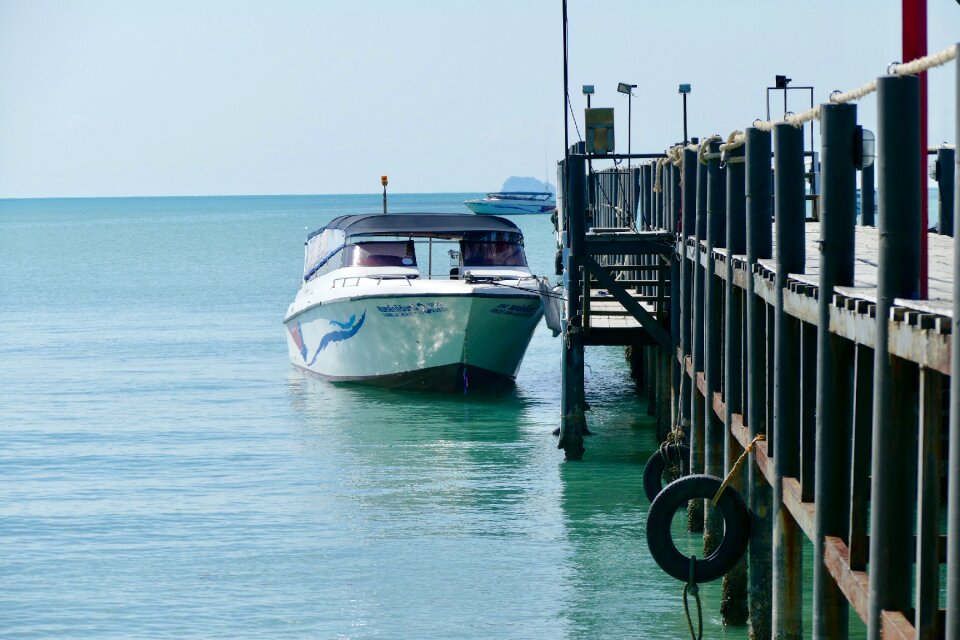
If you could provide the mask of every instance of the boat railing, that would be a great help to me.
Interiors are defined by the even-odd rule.
[[[419,274],[366,274],[358,276],[347,276],[335,278],[332,283],[332,288],[342,288],[350,286],[359,286],[360,281],[374,281],[373,284],[380,285],[385,281],[390,281],[403,280],[408,286],[412,286],[411,280],[419,278]]]

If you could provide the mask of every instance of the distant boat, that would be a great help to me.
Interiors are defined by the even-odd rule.
[[[464,205],[477,214],[509,215],[550,213],[556,209],[556,201],[553,193],[547,192],[496,192],[487,194],[484,198],[464,201]]]
[[[513,222],[499,217],[464,214],[381,214],[340,216],[307,237],[303,281],[285,319],[290,357],[293,364],[335,381],[360,381],[382,386],[455,390],[512,383],[543,311],[539,282],[527,266],[521,232]],[[434,275],[432,251],[449,245],[450,265]],[[428,265],[417,266],[418,245]]]

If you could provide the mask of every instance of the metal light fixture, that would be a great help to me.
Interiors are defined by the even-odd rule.
[[[632,120],[632,89],[638,86],[634,84],[619,82],[617,91],[627,95],[628,99],[628,171],[630,167],[630,156],[632,152],[631,146],[632,138],[631,132]]]
[[[582,85],[582,93],[586,96],[587,100],[587,109],[591,108],[591,96],[595,93],[594,85]]]
[[[685,146],[688,142],[687,127],[687,96],[691,91],[691,84],[679,84],[678,93],[682,94],[683,102],[683,143]]]
[[[857,126],[855,130],[854,153],[854,163],[857,169],[860,170],[873,165],[876,157],[876,138],[874,132],[863,128],[862,126]]]

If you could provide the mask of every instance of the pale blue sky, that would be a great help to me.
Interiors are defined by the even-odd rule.
[[[0,197],[379,192],[379,175],[389,173],[393,192],[480,191],[497,189],[509,175],[553,176],[553,163],[563,152],[561,0],[429,0],[345,2],[247,1],[0,0]],[[571,99],[582,127],[582,83],[596,84],[595,106],[616,107],[618,149],[626,151],[626,98],[615,91],[617,81],[639,84],[633,104],[633,151],[659,151],[682,137],[679,82],[693,84],[689,105],[691,135],[726,134],[765,114],[765,90],[778,72],[815,87],[818,103],[834,89],[849,89],[883,73],[889,62],[900,59],[900,0],[658,0],[569,0]],[[953,66],[930,73],[930,141],[955,140]],[[960,39],[960,7],[955,0],[929,0],[929,49],[934,52]],[[876,119],[873,98],[862,101],[862,123],[871,128]],[[799,98],[791,107],[798,111],[806,107]]]

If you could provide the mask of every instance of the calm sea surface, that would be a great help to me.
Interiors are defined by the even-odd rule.
[[[288,364],[282,317],[299,284],[304,234],[342,213],[378,211],[380,196],[331,196],[0,200],[0,581],[0,637],[68,638],[687,638],[679,583],[665,576],[650,559],[644,537],[647,503],[640,488],[643,463],[657,444],[619,348],[588,350],[587,380],[593,432],[584,462],[565,463],[552,435],[559,416],[559,344],[541,324],[528,351],[514,391],[496,396],[407,393],[329,385]],[[529,259],[536,272],[552,276],[554,241],[548,216],[516,217],[525,234]],[[466,211],[459,203],[471,194],[392,195],[393,210]],[[747,638],[745,628],[723,628],[719,620],[719,582],[704,587],[706,638]]]

